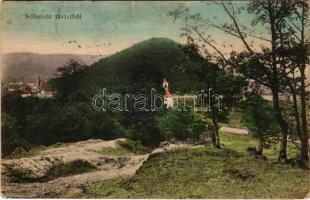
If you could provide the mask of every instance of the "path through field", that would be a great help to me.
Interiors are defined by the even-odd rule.
[[[249,132],[247,129],[237,128],[226,127],[222,127],[218,130],[221,132],[236,134],[247,135]]]

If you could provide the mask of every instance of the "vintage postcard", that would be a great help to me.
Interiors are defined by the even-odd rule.
[[[310,98],[309,37],[309,0],[273,0],[211,1],[1,1],[0,21],[1,81],[1,197],[6,198],[73,198],[190,199],[310,199],[310,164],[309,160]]]

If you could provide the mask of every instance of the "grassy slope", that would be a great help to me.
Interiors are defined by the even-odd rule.
[[[289,165],[277,164],[273,162],[276,156],[272,148],[265,152],[269,159],[268,161],[257,159],[252,155],[247,154],[245,150],[248,146],[252,146],[256,145],[256,141],[246,136],[221,134],[225,148],[221,149],[216,149],[209,147],[187,150],[182,150],[166,153],[153,158],[146,162],[142,168],[138,170],[137,174],[129,179],[115,179],[102,182],[96,182],[89,185],[84,193],[84,197],[123,198],[301,198],[305,196],[310,186],[309,179],[309,170],[300,169]],[[289,150],[292,156],[295,152],[294,147],[290,145]]]

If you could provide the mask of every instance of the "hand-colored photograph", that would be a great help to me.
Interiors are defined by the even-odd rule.
[[[310,33],[309,0],[211,0],[203,1],[0,1],[1,131],[1,198],[120,199],[310,199],[309,135],[310,131],[310,70],[309,61]]]

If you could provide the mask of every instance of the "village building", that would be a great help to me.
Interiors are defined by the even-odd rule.
[[[46,83],[40,79],[40,77],[38,77],[38,79],[35,81],[27,83],[22,82],[12,83],[8,83],[6,89],[8,93],[19,92],[22,97],[26,97],[35,96],[41,98],[51,98],[55,96],[57,92],[48,90],[42,90],[42,86]]]

